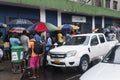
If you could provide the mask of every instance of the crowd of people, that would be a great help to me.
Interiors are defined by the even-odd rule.
[[[28,67],[30,67],[32,69],[33,75],[31,78],[35,78],[39,77],[39,68],[41,65],[45,68],[47,64],[46,65],[47,59],[46,61],[47,55],[50,49],[54,48],[55,46],[59,46],[64,45],[62,44],[66,41],[69,41],[71,37],[72,36],[76,34],[76,32],[75,34],[72,30],[69,34],[67,33],[68,34],[63,34],[62,31],[57,31],[52,33],[50,32],[46,32],[45,36],[44,34],[43,36],[42,33],[38,32],[27,33],[27,31],[25,30],[21,33],[12,33],[8,35],[10,36],[7,36],[8,41],[10,45],[9,48],[11,50],[11,49],[12,47],[21,46],[23,47],[23,67],[21,68],[26,69]],[[35,53],[34,50],[35,41],[39,41],[43,46],[43,53],[39,54]],[[11,55],[11,51],[10,51],[9,50],[9,54],[10,60],[12,56]],[[56,43],[58,45],[53,45]],[[1,45],[2,43],[0,39]],[[1,48],[3,49],[2,47],[4,47],[3,45]]]
[[[33,75],[31,78],[35,78],[39,77],[39,68],[41,64],[44,68],[45,68],[47,64],[46,64],[47,62],[46,57],[47,59],[47,55],[50,49],[54,48],[56,46],[62,46],[64,43],[65,42],[70,40],[73,35],[79,34],[81,34],[75,31],[71,31],[66,33],[64,33],[60,30],[61,31],[57,31],[50,33],[52,32],[46,32],[45,36],[44,34],[43,36],[41,32],[36,32],[36,31],[31,33],[27,33],[27,32],[25,29],[23,32],[18,34],[19,33],[11,33],[11,35],[7,36],[8,41],[7,39],[8,42],[9,40],[10,45],[9,49],[11,49],[11,47],[19,46],[23,46],[23,69],[27,69],[25,68],[30,67],[32,69]],[[39,41],[43,46],[43,50],[44,49],[42,53],[40,54],[35,53],[34,50],[35,41]],[[116,37],[116,36],[112,31],[110,32],[106,32],[105,35],[107,39],[108,40],[115,39]],[[2,37],[0,34],[0,44],[4,43],[2,41]],[[0,48],[3,49],[3,46],[0,45]],[[11,50],[9,53],[9,54],[11,58]]]

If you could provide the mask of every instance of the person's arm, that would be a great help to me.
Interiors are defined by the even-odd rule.
[[[16,39],[16,44],[20,45],[21,43],[19,39]]]
[[[32,53],[32,47],[30,41],[28,44],[28,49],[27,53],[30,57]]]
[[[50,38],[48,38],[46,46],[49,47],[47,46],[52,46],[52,39]]]

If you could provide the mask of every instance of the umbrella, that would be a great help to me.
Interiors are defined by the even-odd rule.
[[[72,26],[72,30],[78,30],[79,28],[79,26],[71,25]]]
[[[26,26],[31,25],[33,24],[30,20],[24,19],[15,19],[11,21],[7,24],[10,26],[25,26],[28,25]]]
[[[35,31],[40,32],[44,32],[48,30],[47,26],[44,24],[46,23],[41,22],[37,23],[37,24],[34,29]]]
[[[58,26],[57,29],[59,30],[63,29],[61,30],[71,30],[69,29],[73,30],[76,30],[80,28],[79,26],[69,24],[65,24],[65,25]]]
[[[7,27],[7,25],[3,23],[0,23],[0,27]]]
[[[73,27],[71,25],[67,24],[66,24],[62,26],[62,30],[69,30]]]
[[[56,26],[50,23],[45,23],[49,31],[54,31],[58,30]]]
[[[14,27],[10,29],[9,32],[14,33],[14,32],[18,33],[22,33],[25,29],[27,32],[27,33],[30,31],[26,30],[26,28],[22,27]]]
[[[37,22],[39,23],[34,24],[30,26],[29,26],[27,30],[31,32],[35,31],[39,32],[50,31],[55,31],[59,29],[54,25],[50,23],[46,22],[47,23],[41,22]]]
[[[35,27],[36,27],[37,23],[33,24],[27,28],[28,31],[33,32]]]
[[[57,29],[57,30],[61,30],[62,28],[62,26],[58,26]]]

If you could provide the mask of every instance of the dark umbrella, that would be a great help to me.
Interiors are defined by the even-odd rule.
[[[38,23],[33,24],[26,29],[30,32],[34,32],[36,30],[34,30],[37,24]]]
[[[10,26],[29,26],[33,24],[30,20],[24,19],[15,19],[11,21],[7,24]]]

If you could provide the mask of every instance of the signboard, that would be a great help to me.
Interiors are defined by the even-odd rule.
[[[86,23],[86,17],[78,16],[72,16],[72,22],[75,22]]]
[[[12,61],[17,60],[18,60],[17,52],[12,52]]]

